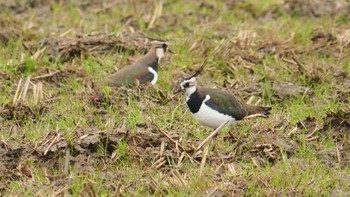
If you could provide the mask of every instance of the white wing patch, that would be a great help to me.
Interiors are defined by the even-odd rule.
[[[209,100],[210,100],[211,96],[210,98],[210,95],[206,95],[205,99],[203,100],[203,104],[204,103]]]
[[[151,67],[148,67],[148,69],[154,76],[151,82],[152,85],[155,85],[158,79],[158,75],[156,71]]]
[[[230,121],[231,123],[235,121],[235,118],[233,118],[230,116],[216,111],[205,104],[206,101],[210,100],[210,95],[206,95],[205,99],[204,99],[202,104],[198,112],[192,115],[197,119],[197,120],[203,124],[212,128],[216,128],[220,126],[222,124],[227,121]]]

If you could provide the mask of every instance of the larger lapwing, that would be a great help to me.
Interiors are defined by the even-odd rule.
[[[182,80],[180,84],[180,87],[175,93],[182,91],[184,91],[186,99],[187,104],[194,118],[198,120],[202,124],[212,128],[217,128],[226,122],[232,123],[236,121],[242,120],[246,116],[258,114],[267,117],[270,113],[271,107],[255,106],[247,104],[242,101],[231,94],[225,91],[219,89],[205,88],[201,87],[197,87],[196,81],[196,77],[199,75],[203,68],[203,65],[195,74],[189,77]]]
[[[151,46],[149,50],[146,55],[145,55],[133,64],[125,67],[107,78],[107,84],[112,87],[121,86],[137,86],[149,82],[153,85],[155,85],[158,79],[158,67],[161,60],[164,56],[168,48],[168,43],[160,41],[151,41]]]

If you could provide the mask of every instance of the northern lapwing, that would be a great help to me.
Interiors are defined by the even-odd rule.
[[[133,64],[125,67],[107,78],[107,84],[112,87],[121,86],[137,86],[149,82],[153,85],[155,85],[158,79],[158,67],[161,60],[164,56],[168,48],[168,43],[160,41],[151,41],[151,46],[149,50],[146,55],[145,55]]]
[[[203,68],[203,65],[195,74],[189,77],[182,80],[180,84],[180,88],[174,93],[177,93],[183,90],[185,93],[186,101],[189,108],[193,116],[201,123],[207,126],[212,128],[216,128],[228,121],[230,123],[241,120],[245,117],[252,115],[258,114],[264,117],[268,117],[270,113],[271,107],[255,106],[247,104],[242,101],[231,94],[222,90],[218,89],[205,88],[201,87],[197,87],[196,78],[200,73]]]

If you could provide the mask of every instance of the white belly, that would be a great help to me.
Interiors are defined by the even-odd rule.
[[[212,128],[216,128],[220,126],[222,124],[227,121],[230,121],[231,123],[235,121],[235,119],[228,115],[220,113],[210,108],[206,105],[205,106],[205,101],[209,100],[211,96],[207,95],[205,99],[198,112],[193,114],[193,115],[198,121],[207,126]]]

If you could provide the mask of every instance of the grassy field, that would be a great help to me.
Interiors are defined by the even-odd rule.
[[[36,0],[0,2],[0,157],[0,196],[54,196],[58,195],[89,196],[236,196],[350,196],[350,56],[349,3],[345,1],[247,0],[152,1],[120,0],[103,3],[96,1],[55,1]],[[259,118],[244,120],[221,130],[219,135],[197,152],[196,148],[213,130],[200,125],[191,115],[185,103],[184,94],[173,95],[173,90],[177,88],[181,79],[192,74],[207,57],[208,63],[203,73],[197,80],[201,86],[224,89],[253,104],[272,106],[272,115],[266,119]],[[115,71],[133,62],[144,54],[147,48],[145,36],[167,40],[174,54],[167,53],[160,66],[159,80],[156,86],[143,86],[138,89],[111,89],[101,82]],[[174,141],[164,136],[165,131]]]

